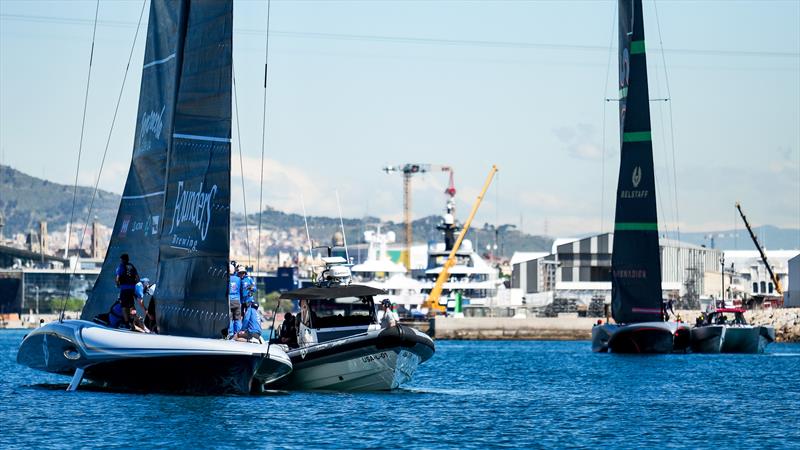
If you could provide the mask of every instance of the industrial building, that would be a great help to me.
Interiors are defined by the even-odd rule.
[[[613,245],[613,233],[606,233],[579,239],[559,239],[554,242],[551,253],[516,254],[512,260],[511,303],[542,307],[550,303],[568,299],[580,309],[591,304],[610,300],[611,286],[611,256]],[[662,273],[662,285],[664,297],[698,302],[701,296],[719,296],[721,288],[720,262],[722,251],[668,239],[660,239]]]
[[[800,307],[800,254],[799,254],[788,260],[788,279],[792,281],[793,283],[785,289],[784,298],[784,306],[789,307]]]

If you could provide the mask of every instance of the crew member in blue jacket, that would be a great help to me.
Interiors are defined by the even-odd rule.
[[[229,296],[229,304],[231,313],[231,317],[228,332],[228,337],[230,338],[235,337],[242,327],[242,299],[241,295],[242,291],[242,283],[238,273],[234,273],[230,275],[228,288]]]
[[[261,316],[258,310],[259,305],[252,300],[248,300],[241,331],[237,332],[237,339],[247,341],[254,338],[260,341],[262,330],[260,322],[261,320]]]
[[[255,302],[256,294],[256,284],[253,278],[248,275],[245,266],[239,266],[237,270],[242,281],[241,301],[243,305],[250,301]]]

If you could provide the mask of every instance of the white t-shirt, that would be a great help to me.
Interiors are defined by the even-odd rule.
[[[378,311],[377,318],[382,328],[386,328],[392,325],[392,322],[397,323],[399,320],[399,316],[394,312],[390,310],[386,310],[380,309],[382,310]]]

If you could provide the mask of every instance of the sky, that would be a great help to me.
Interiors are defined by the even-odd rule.
[[[234,64],[238,117],[234,117],[232,199],[234,210],[258,211],[262,126],[265,122],[263,205],[291,212],[337,216],[336,191],[345,217],[377,216],[389,220],[402,219],[402,176],[381,172],[383,166],[410,163],[442,164],[454,167],[459,219],[464,220],[493,163],[500,169],[474,223],[511,223],[530,233],[562,236],[611,230],[619,161],[618,112],[617,98],[616,1],[301,1],[271,0],[267,116],[263,121],[266,1],[234,0]],[[800,0],[692,1],[644,0],[644,11],[659,214],[662,230],[702,231],[734,228],[738,219],[733,204],[740,200],[752,224],[800,228]],[[99,180],[101,189],[122,192],[132,149],[147,18],[146,9],[137,42],[133,45],[143,1],[100,1],[88,94],[84,140],[80,142],[96,1],[0,1],[0,163],[58,182],[73,184],[81,147],[79,184],[94,185],[107,140],[109,153]],[[443,213],[447,175],[436,172],[414,178],[412,199],[414,217]],[[122,88],[119,113],[109,139],[112,117]],[[242,196],[241,146],[245,191]],[[132,61],[122,89],[130,52]]]

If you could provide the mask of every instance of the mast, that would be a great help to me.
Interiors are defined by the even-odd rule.
[[[619,0],[619,49],[620,127],[621,157],[616,199],[615,226],[612,260],[612,314],[617,323],[631,323],[661,320],[661,270],[654,171],[642,6],[642,0]]]

